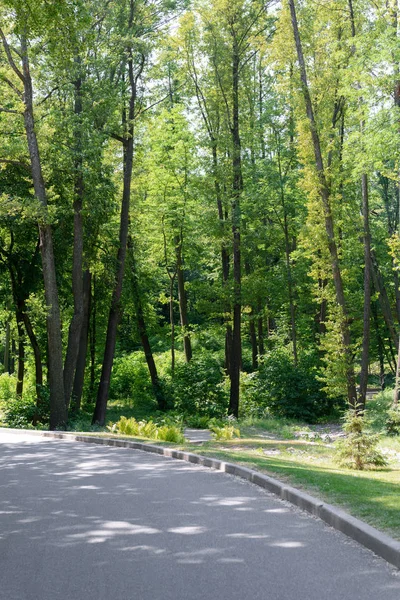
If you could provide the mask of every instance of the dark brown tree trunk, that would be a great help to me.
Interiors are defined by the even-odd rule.
[[[185,287],[182,253],[182,232],[175,237],[175,249],[176,257],[177,275],[178,293],[180,316],[180,321],[183,332],[184,353],[186,362],[190,361],[192,357],[192,352],[189,328],[188,330],[189,325],[187,313],[187,301]]]
[[[130,236],[128,238],[128,258],[130,266],[130,275],[132,294],[136,315],[137,325],[151,380],[154,395],[158,405],[159,410],[166,410],[166,402],[161,383],[158,374],[148,335],[147,330],[144,313],[140,289],[132,240]]]
[[[129,214],[130,194],[133,160],[133,134],[124,144],[124,161],[123,194],[121,208],[120,222],[119,245],[117,260],[117,268],[114,287],[108,321],[106,341],[101,376],[98,391],[95,409],[92,422],[103,426],[105,424],[106,412],[116,340],[117,333],[117,329],[121,314],[121,308],[120,304],[125,264],[126,250],[129,222]]]
[[[370,329],[371,295],[371,244],[369,222],[369,202],[368,175],[362,174],[362,199],[363,213],[364,235],[364,303],[363,326],[362,354],[361,363],[359,402],[359,409],[364,409],[366,401],[366,396],[368,381],[369,353]]]
[[[171,334],[171,368],[172,374],[174,374],[175,366],[175,324],[174,320],[173,301],[174,285],[174,281],[175,277],[170,277],[170,286],[169,309],[170,318]]]
[[[287,214],[285,196],[283,181],[283,175],[281,169],[280,158],[279,160],[279,166],[281,199],[281,203],[283,211],[283,226],[285,242],[285,250],[287,274],[288,290],[291,325],[291,336],[293,348],[293,358],[294,364],[296,367],[298,363],[297,342],[296,311],[294,302],[292,268],[291,267],[290,256],[291,252],[290,247],[289,231]]]
[[[93,280],[93,284],[91,292],[90,311],[90,328],[89,332],[90,344],[90,388],[89,386],[91,397],[94,392],[95,386],[95,376],[96,354],[97,330],[96,326],[97,318],[97,306],[96,283],[96,278],[94,275]]]
[[[39,227],[40,245],[47,312],[48,362],[49,367],[48,374],[50,393],[50,429],[65,428],[67,420],[67,411],[64,392],[61,323],[52,236],[51,226],[41,221]],[[28,49],[26,38],[22,35],[21,40],[24,92],[24,121],[30,159],[35,194],[42,207],[47,211],[47,199],[34,123],[32,82],[29,68]]]
[[[18,365],[17,372],[16,395],[22,398],[24,380],[25,366],[25,344],[24,335],[23,320],[22,316],[18,310],[16,316],[18,335]]]
[[[79,344],[79,348],[77,360],[72,394],[73,410],[78,411],[80,410],[83,391],[88,346],[89,330],[90,312],[91,290],[91,282],[92,276],[89,270],[87,268],[83,274],[83,320]]]
[[[264,326],[262,314],[262,310],[261,303],[259,303],[258,308],[258,321],[257,319],[258,327],[258,338],[259,354],[261,358],[264,354],[265,350],[264,345]]]
[[[249,318],[249,329],[250,339],[252,351],[252,369],[255,371],[258,367],[258,348],[255,321],[254,309],[251,307]]]
[[[4,366],[4,372],[6,373],[10,373],[10,352],[11,332],[10,323],[7,319],[6,326],[5,346],[4,353],[4,358],[3,362]]]
[[[371,306],[375,329],[378,351],[379,360],[380,368],[380,381],[381,389],[384,390],[385,388],[385,366],[384,345],[380,331],[379,324],[377,308],[377,302],[373,302]]]
[[[364,240],[364,301],[363,324],[363,331],[362,350],[360,380],[359,400],[358,407],[362,411],[365,407],[368,381],[369,355],[370,327],[371,299],[371,242],[369,222],[369,200],[368,177],[365,172],[361,178],[363,226],[364,232],[363,238]],[[355,38],[356,34],[355,18],[352,0],[348,0],[349,5],[352,33],[352,37]],[[364,128],[364,122],[361,122],[360,130],[362,135]],[[353,55],[356,51],[355,46],[352,47]],[[360,98],[360,104],[364,101]]]
[[[130,50],[128,62],[128,75],[130,90],[129,106],[127,115],[124,107],[122,121],[125,132],[123,143],[123,189],[120,219],[119,246],[118,251],[115,281],[108,321],[106,340],[102,369],[95,409],[92,422],[101,425],[105,424],[106,411],[116,342],[117,329],[121,314],[120,300],[121,300],[129,224],[129,212],[133,163],[134,139],[133,122],[135,114],[136,91],[137,77],[135,79],[132,54]]]
[[[393,408],[397,409],[399,405],[400,383],[400,334],[399,337],[396,368],[395,388],[393,396]],[[394,57],[397,78],[394,89],[394,103],[398,110],[400,110],[400,70],[398,62]],[[394,32],[395,42],[398,42],[398,12],[397,1],[393,3],[392,14],[393,34]],[[400,237],[400,172],[399,170],[397,183],[398,191],[398,210],[399,222],[397,223],[398,233]],[[396,287],[396,300],[398,300],[399,294],[397,272],[396,275],[395,283]],[[400,134],[400,123],[398,123],[398,131]],[[400,310],[397,303],[398,313]]]
[[[303,95],[306,107],[306,112],[310,127],[315,159],[315,163],[319,181],[319,192],[323,207],[325,222],[325,228],[328,240],[328,246],[331,259],[331,264],[336,296],[336,300],[342,311],[341,328],[341,335],[346,364],[347,395],[349,404],[354,407],[357,405],[357,395],[353,361],[347,311],[335,237],[333,220],[330,202],[330,188],[326,177],[319,138],[307,78],[306,69],[295,7],[294,0],[288,0],[290,9],[294,36],[299,64]]]
[[[74,114],[76,121],[74,129],[75,159],[75,166],[74,201],[73,205],[74,215],[73,261],[72,272],[72,287],[74,307],[74,313],[69,327],[68,342],[64,366],[64,380],[65,402],[68,409],[70,402],[80,345],[81,332],[84,318],[83,277],[83,221],[82,214],[84,191],[83,164],[82,153],[83,149],[81,124],[82,106],[82,79],[78,73],[74,86],[75,101]],[[80,61],[79,56],[75,61],[76,68],[80,70]]]
[[[230,397],[228,413],[238,418],[239,411],[241,355],[241,245],[240,240],[241,218],[241,210],[240,203],[243,186],[241,159],[241,143],[239,125],[239,81],[240,59],[238,43],[235,35],[233,35],[232,44],[232,126],[231,130],[232,142],[232,170],[233,174],[232,189],[232,227],[233,249],[233,319],[232,344],[229,375],[230,379]]]

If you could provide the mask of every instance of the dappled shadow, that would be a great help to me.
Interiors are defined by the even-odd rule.
[[[183,462],[136,451],[39,438],[0,445],[0,522],[1,598],[9,600],[91,599],[135,597],[139,600],[175,599],[213,600],[217,598],[234,600],[274,598],[284,600],[296,596],[309,600],[353,597],[367,600],[378,597],[397,600],[400,592],[400,582],[381,561],[373,560],[372,555],[310,517],[300,514],[256,487],[226,475]]]

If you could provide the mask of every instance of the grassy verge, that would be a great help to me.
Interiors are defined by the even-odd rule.
[[[391,460],[389,466],[383,469],[357,472],[337,467],[332,460],[333,449],[317,443],[306,443],[295,440],[273,440],[257,441],[252,438],[242,438],[223,443],[211,442],[197,449],[199,453],[237,463],[277,477],[326,501],[341,507],[353,515],[400,540],[400,464],[398,460]],[[190,450],[197,451],[192,446]]]

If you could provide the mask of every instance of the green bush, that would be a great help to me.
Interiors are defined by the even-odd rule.
[[[171,383],[171,390],[170,394],[173,399],[175,409],[188,415],[213,416],[219,417],[225,415],[228,404],[228,398],[223,386],[223,376],[221,367],[217,360],[210,357],[201,356],[193,359],[188,363],[177,365]]]
[[[261,417],[268,414],[291,419],[298,419],[313,423],[331,414],[336,406],[344,403],[338,399],[328,398],[322,388],[322,384],[318,379],[318,370],[312,357],[302,357],[296,367],[293,362],[293,358],[285,350],[276,350],[265,357],[257,372],[248,375],[244,382],[242,409],[243,416]]]
[[[130,404],[133,406],[145,404],[154,407],[156,402],[147,365],[144,356],[142,352],[135,352],[115,359],[113,369],[110,385],[110,398],[117,399],[128,399]]]
[[[392,408],[388,411],[387,415],[386,426],[386,431],[388,435],[395,436],[400,435],[400,407],[395,407],[397,408]]]
[[[31,428],[35,418],[42,423],[48,422],[50,409],[49,394],[47,387],[43,386],[41,390],[41,400],[40,409],[37,413],[36,402],[36,396],[34,386],[28,384],[30,383],[25,381],[23,397],[17,397],[15,392],[16,384],[16,378],[14,375],[2,374],[0,377],[0,397],[1,421],[4,426],[15,428]]]

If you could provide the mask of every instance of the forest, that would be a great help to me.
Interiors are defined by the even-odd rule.
[[[0,0],[0,418],[3,425],[66,428],[81,414],[89,415],[93,425],[105,426],[109,403],[117,400],[132,405],[147,402],[155,412],[214,417],[273,414],[314,423],[350,407],[363,410],[368,386],[393,388],[393,408],[398,411],[400,304],[400,4],[391,0]]]

